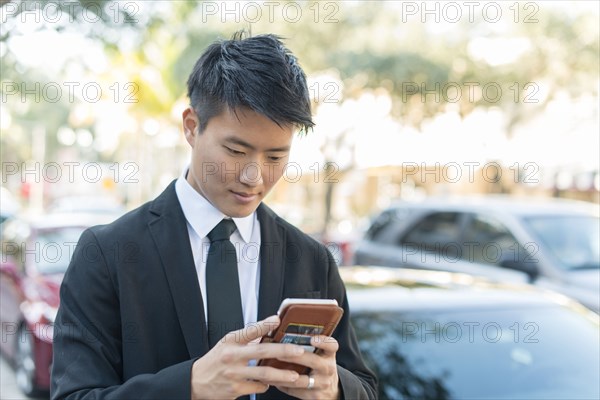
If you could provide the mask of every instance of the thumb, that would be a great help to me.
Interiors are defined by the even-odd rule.
[[[263,320],[247,326],[239,331],[238,331],[240,339],[240,344],[247,344],[255,340],[259,339],[275,329],[276,329],[280,322],[279,317],[274,315]]]

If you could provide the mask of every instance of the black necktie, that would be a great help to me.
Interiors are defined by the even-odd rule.
[[[244,324],[239,283],[236,252],[233,244],[230,240],[230,235],[237,229],[232,219],[223,219],[208,235],[210,242],[206,266],[206,283],[207,297],[209,345],[211,349],[226,333],[243,328]]]

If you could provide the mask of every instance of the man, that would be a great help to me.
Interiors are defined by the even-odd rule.
[[[238,33],[233,39],[212,44],[198,60],[187,82],[191,106],[183,112],[183,131],[192,151],[190,167],[156,199],[107,225],[93,228],[83,233],[61,287],[61,305],[56,319],[51,391],[52,399],[112,398],[117,399],[230,399],[251,394],[261,399],[303,398],[342,399],[363,399],[376,397],[376,379],[362,362],[350,321],[346,292],[331,254],[321,245],[280,218],[261,201],[283,174],[295,130],[307,131],[312,125],[306,78],[296,60],[275,35],[242,38]],[[289,297],[335,299],[346,311],[332,338],[316,336],[311,344],[320,351],[313,354],[294,344],[258,343],[259,339],[280,323],[275,314],[282,300]],[[217,246],[229,246],[236,255],[233,265],[233,281],[211,275],[221,273],[230,262],[210,256]],[[254,364],[258,359],[275,358],[310,367],[309,375]],[[218,240],[215,235],[226,224],[230,230]],[[235,323],[247,327],[230,332]]]

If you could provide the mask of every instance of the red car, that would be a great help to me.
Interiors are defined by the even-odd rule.
[[[64,273],[67,268],[76,244],[83,230],[91,226],[109,222],[115,218],[115,214],[62,213],[48,215],[35,219],[13,218],[2,223],[2,243],[0,265],[0,316],[2,331],[2,338],[0,348],[4,356],[15,368],[17,385],[26,396],[34,396],[48,391],[50,384],[50,367],[52,360],[52,351],[53,325],[59,303],[59,289]]]

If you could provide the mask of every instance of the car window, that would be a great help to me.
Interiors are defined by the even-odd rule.
[[[373,222],[366,233],[366,237],[370,239],[371,241],[381,243],[389,243],[393,238],[394,233],[405,223],[411,212],[411,210],[407,208],[400,208],[396,209],[388,210],[380,214]]]
[[[444,311],[422,311],[402,312],[386,311],[354,312],[352,318],[360,348],[366,363],[379,376],[379,399],[436,399],[583,399],[600,398],[600,389],[596,383],[600,374],[599,361],[598,322],[562,307],[535,308],[520,307],[508,310],[495,309]],[[565,326],[571,333],[565,335]]]
[[[480,214],[475,214],[466,225],[464,234],[463,245],[463,259],[474,262],[492,265],[498,265],[504,260],[508,258],[514,258],[515,260],[526,255],[525,250],[519,246],[518,242],[505,225],[496,218]]]
[[[374,241],[380,241],[381,236],[381,232],[389,225],[392,220],[392,211],[385,211],[376,217],[373,221],[366,233],[366,237]]]
[[[399,239],[399,244],[421,250],[430,251],[444,254],[453,257],[460,253],[460,246],[459,241],[461,234],[461,213],[453,212],[435,212],[424,217],[412,227],[407,234]]]
[[[555,257],[558,265],[567,270],[586,269],[600,269],[600,222],[598,217],[589,216],[549,215],[524,218],[525,224],[540,241],[549,250],[549,254]]]

